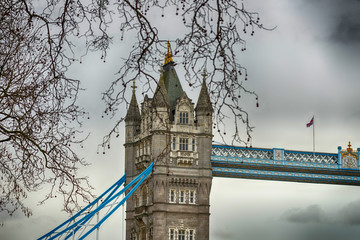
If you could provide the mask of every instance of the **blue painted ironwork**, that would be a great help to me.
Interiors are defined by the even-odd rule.
[[[323,163],[326,164],[337,164],[338,162],[338,154],[320,153],[305,152],[289,151],[284,151],[284,160],[288,161],[303,162]]]
[[[341,147],[338,148],[338,154],[326,153],[293,151],[276,148],[272,149],[260,148],[250,148],[221,145],[213,145],[211,160],[213,168],[213,176],[228,177],[251,178],[258,179],[302,182],[323,183],[335,184],[360,185],[359,152],[351,152],[356,159],[357,163],[355,168],[349,168],[344,165],[341,158],[344,151],[341,151]]]
[[[72,238],[81,240],[84,239],[96,229],[98,229],[105,220],[109,217],[121,206],[125,203],[125,202],[141,184],[151,173],[153,169],[153,163],[151,163],[146,169],[133,180],[128,184],[121,189],[119,188],[124,185],[126,178],[126,174],[96,199],[83,209],[72,217],[67,220],[51,231],[37,240],[66,239]],[[94,216],[107,207],[110,207],[102,219],[96,223],[90,224]],[[127,194],[118,202],[119,198],[129,189],[131,189],[128,194]]]
[[[283,151],[283,155],[279,160],[293,161],[300,162],[306,162],[323,163],[336,164],[338,161],[338,154],[324,153],[320,153],[293,151],[281,149],[250,148],[230,146],[224,145],[213,145],[212,150],[212,156],[233,157],[248,159],[250,158],[257,159],[265,159],[267,160],[272,159],[276,159],[273,154],[278,150]]]

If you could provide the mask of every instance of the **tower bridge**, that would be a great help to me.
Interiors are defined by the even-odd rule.
[[[331,184],[360,185],[359,156],[359,148],[354,152],[349,142],[348,148],[344,150],[338,146],[338,153],[328,153],[308,152],[287,150],[276,148],[271,149],[257,148],[250,148],[221,145],[212,145],[212,153],[211,160],[213,176],[254,179],[287,181],[302,182]]]
[[[213,110],[206,84],[206,74],[203,75],[203,81],[196,106],[183,90],[172,60],[172,55],[169,44],[166,58],[157,87],[153,97],[145,96],[140,109],[136,98],[134,82],[132,98],[125,119],[125,175],[103,194],[78,214],[38,239],[83,239],[98,228],[113,212],[126,202],[126,240],[205,240],[209,240],[210,194],[213,177],[224,177],[335,184],[360,185],[359,148],[355,152],[351,147],[350,142],[346,150],[339,147],[337,153],[305,152],[281,149],[251,148],[212,144],[212,120]],[[115,206],[106,213],[104,218],[99,220],[99,212]],[[96,215],[98,219],[97,223],[90,223]],[[82,230],[87,226],[91,227],[88,231]],[[85,209],[88,213],[82,217]]]

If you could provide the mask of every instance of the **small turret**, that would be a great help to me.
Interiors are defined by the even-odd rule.
[[[132,86],[133,90],[132,96],[128,110],[126,115],[125,118],[126,132],[125,143],[128,143],[133,141],[135,136],[139,133],[140,127],[141,118],[139,109],[136,97],[135,91],[136,87],[135,85],[135,81],[134,81]]]
[[[137,101],[135,92],[136,86],[134,81],[132,86],[133,90],[132,96],[129,107],[127,113],[125,117],[125,145],[124,143],[125,149],[125,170],[129,179],[136,174],[134,163],[136,155],[135,138],[140,132],[141,117]]]
[[[204,127],[205,132],[211,132],[212,118],[213,109],[212,106],[208,92],[206,84],[206,71],[205,69],[203,75],[202,73],[203,79],[203,81],[198,100],[197,104],[195,108],[196,115],[197,121],[198,126],[200,126]]]

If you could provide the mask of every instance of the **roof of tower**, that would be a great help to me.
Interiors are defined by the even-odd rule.
[[[140,113],[136,97],[135,90],[136,86],[135,85],[135,81],[134,81],[132,86],[133,90],[132,96],[129,107],[127,113],[125,117],[125,121],[140,121],[141,119]]]
[[[203,77],[203,81],[199,96],[197,104],[195,108],[196,111],[208,111],[213,112],[213,110],[209,95],[208,90],[206,84],[206,70],[204,70]]]
[[[171,112],[175,109],[176,101],[182,95],[183,91],[182,87],[174,67],[176,65],[173,61],[172,58],[172,54],[170,44],[168,41],[168,51],[166,55],[165,56],[165,63],[163,67],[163,75],[165,87],[167,91],[169,104],[170,104],[170,108]]]
[[[167,90],[165,86],[163,73],[162,73],[159,81],[153,98],[153,102],[155,106],[164,107],[166,106],[169,107],[169,102]]]

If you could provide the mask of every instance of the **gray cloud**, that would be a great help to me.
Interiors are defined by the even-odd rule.
[[[339,20],[339,22],[337,26],[332,34],[332,39],[338,42],[346,44],[360,43],[360,15],[353,13],[355,14],[347,15],[343,15]]]
[[[330,40],[331,42],[335,42],[346,45],[355,44],[360,43],[360,0],[354,0],[340,1],[334,0],[303,0],[304,4],[297,5],[305,11],[302,15],[307,17],[303,20],[307,22],[309,27],[313,29],[313,34],[319,39]]]
[[[285,212],[282,217],[287,221],[295,223],[308,223],[321,222],[325,220],[324,213],[322,209],[317,205],[311,205],[305,208],[296,208],[290,209],[286,211]]]
[[[353,202],[352,202],[347,205],[341,209],[339,213],[344,224],[353,225],[360,225],[360,200],[357,201]]]
[[[321,208],[319,205],[316,204],[307,206],[306,208],[294,208],[286,210],[281,217],[281,219],[287,221],[291,223],[314,223],[325,224],[325,225],[329,224],[340,223],[345,225],[352,226],[360,225],[360,199],[350,203],[341,208],[334,218],[329,218]]]

